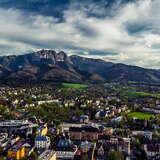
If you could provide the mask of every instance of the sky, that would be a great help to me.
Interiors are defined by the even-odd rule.
[[[160,0],[0,0],[0,55],[21,54],[27,53],[44,48],[45,49],[52,49],[58,51],[64,51],[69,54],[76,54],[82,56],[97,58],[101,58],[107,61],[118,63],[123,63],[131,65],[135,65],[147,68],[153,68],[160,69]]]

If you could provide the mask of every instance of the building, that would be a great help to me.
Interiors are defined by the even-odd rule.
[[[20,133],[21,132],[25,133],[26,135],[30,133],[32,133],[32,129],[38,126],[37,124],[34,124],[30,122],[27,120],[10,120],[8,121],[4,121],[0,122],[0,132],[6,131],[8,131],[6,132],[11,134],[16,132]]]
[[[71,147],[72,144],[71,140],[65,137],[61,137],[58,142],[57,144],[57,148],[60,149],[64,148],[62,149],[65,150]]]
[[[99,129],[95,127],[89,126],[85,126],[81,127],[71,127],[69,130],[69,134],[71,139],[76,140],[87,140],[91,141],[96,140],[98,139],[99,131]]]
[[[102,144],[97,150],[97,155],[98,159],[103,159],[105,152]]]
[[[20,139],[20,137],[15,135],[11,136],[9,139],[9,143],[12,145],[19,141]]]
[[[108,117],[109,111],[107,110],[102,110],[98,111],[95,115],[95,118],[98,119],[100,119]]]
[[[132,131],[132,135],[135,136],[143,136],[151,140],[152,138],[153,133],[150,131]]]
[[[80,147],[80,148],[82,152],[83,153],[87,153],[92,146],[92,144],[86,140],[87,141],[82,141]]]
[[[160,108],[156,108],[155,106],[155,108],[143,107],[142,111],[143,109],[143,111],[155,114],[160,114]]]
[[[8,135],[7,133],[0,133],[0,147],[2,147],[2,148],[6,146],[7,142],[6,144],[7,141]]]
[[[103,132],[105,135],[112,135],[113,133],[113,128],[109,127],[111,128],[105,128]]]
[[[98,142],[102,144],[104,147],[105,145],[105,151],[108,150],[108,151],[112,149],[117,150],[124,152],[127,156],[130,156],[131,152],[130,138],[118,137],[111,136],[107,135],[99,135],[99,137]]]
[[[79,118],[79,122],[82,123],[88,123],[89,121],[89,116],[87,115],[81,115]]]
[[[38,160],[56,160],[56,152],[55,152],[52,150],[45,150],[38,158]]]
[[[69,160],[73,160],[76,153],[76,151],[56,151],[56,156],[58,160],[60,160],[64,159],[64,160],[68,159]]]
[[[11,159],[9,158],[19,160],[25,157],[25,147],[24,147],[22,142],[20,141],[19,141],[9,149],[7,153],[7,158],[8,158]]]
[[[118,147],[120,151],[124,152],[128,155],[132,154],[131,153],[130,139],[131,138],[119,138],[118,141]]]
[[[83,124],[81,122],[80,124],[74,123],[63,123],[59,125],[59,128],[61,128],[61,132],[69,131],[69,128],[74,127],[82,127]]]
[[[48,129],[47,124],[44,125],[39,127],[37,133],[38,135],[45,136],[47,135]]]
[[[48,149],[50,145],[51,141],[50,143],[50,137],[44,136],[37,136],[35,139],[35,147],[38,149],[43,148],[44,149]]]
[[[112,121],[110,122],[115,123],[120,123],[122,121],[123,117],[121,116],[119,116],[110,120]]]
[[[25,155],[30,155],[30,153],[32,149],[31,145],[28,143],[24,143],[23,146],[25,149]]]
[[[144,150],[146,154],[148,159],[157,159],[155,158],[160,159],[160,144],[151,143],[149,144],[145,144],[144,146]]]

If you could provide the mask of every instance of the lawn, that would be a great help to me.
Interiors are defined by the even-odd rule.
[[[123,91],[123,93],[122,94],[127,97],[130,98],[146,97],[151,97],[160,98],[160,94],[158,93],[154,93],[144,92],[134,91],[130,90],[130,92],[128,89],[127,91]]]
[[[132,91],[127,91],[124,93],[127,97],[131,98],[142,97],[147,97],[151,96],[151,94],[146,92],[142,92]]]
[[[62,88],[65,89],[69,90],[72,89],[82,90],[86,88],[88,86],[84,84],[70,83],[62,83]]]
[[[153,115],[149,113],[141,112],[132,112],[128,114],[129,116],[130,117],[144,120],[149,120]]]

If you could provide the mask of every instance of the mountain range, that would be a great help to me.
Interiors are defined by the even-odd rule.
[[[75,55],[68,56],[66,53],[62,52],[57,53],[53,50],[43,50],[45,49],[39,51],[27,54],[21,55],[16,55],[4,56],[0,57],[0,83],[13,83],[20,84],[24,83],[55,82],[67,82],[84,83],[82,82],[90,83],[94,83],[117,82],[126,82],[131,81],[135,82],[156,83],[160,83],[160,70],[148,69],[136,66],[132,66],[119,63],[106,62],[106,61],[99,59],[95,59],[82,57]]]

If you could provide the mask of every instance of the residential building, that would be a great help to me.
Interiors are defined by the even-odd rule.
[[[139,136],[137,135],[143,136],[151,140],[153,135],[154,134],[150,131],[132,131],[132,135],[135,136]]]
[[[156,144],[150,143],[152,144],[145,144],[144,146],[144,150],[146,154],[148,159],[154,159],[159,158],[160,160],[160,144]]]
[[[38,149],[42,148],[47,149],[49,148],[50,144],[50,137],[44,136],[37,136],[35,139],[35,147]]]
[[[81,115],[79,118],[80,123],[88,123],[89,121],[89,116],[87,115]]]
[[[19,160],[25,157],[25,147],[24,147],[22,142],[20,141],[17,142],[17,143],[10,148],[7,152],[7,158],[9,158]]]
[[[42,136],[46,136],[46,135],[48,131],[48,129],[47,124],[44,125],[39,127],[37,133],[37,134]]]
[[[95,127],[89,126],[85,126],[81,127],[71,127],[69,130],[69,134],[71,139],[76,140],[89,140],[93,141],[91,140],[96,140],[98,139],[99,129]]]
[[[55,152],[52,150],[45,150],[38,158],[38,160],[56,160],[56,152]]]

